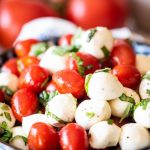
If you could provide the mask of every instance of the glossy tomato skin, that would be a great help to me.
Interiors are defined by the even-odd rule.
[[[68,4],[67,11],[67,18],[78,25],[86,29],[91,28],[98,26],[105,26],[109,28],[114,28],[119,27],[123,25],[128,13],[128,5],[126,0],[85,0],[70,0]]]
[[[82,75],[86,75],[90,73],[92,73],[101,68],[101,66],[98,60],[93,56],[89,54],[85,54],[80,52],[75,53],[77,54],[73,54],[76,55],[77,58],[76,59],[72,54],[68,59],[66,65],[67,65],[66,68],[69,69],[74,70],[78,72]],[[79,70],[79,63],[80,63],[81,68]],[[79,60],[77,60],[79,57],[80,60],[80,62],[77,61]],[[81,65],[81,63],[82,63],[84,64]],[[83,72],[80,72],[81,71]]]
[[[21,29],[22,25],[30,21],[31,20],[36,18],[49,16],[53,16],[57,17],[58,15],[50,5],[49,6],[45,4],[41,1],[39,0],[32,0],[34,1],[28,0],[2,0],[0,4],[0,26],[0,43],[3,47],[8,48],[12,47],[12,45],[15,40]],[[7,23],[6,21],[7,19]]]
[[[133,89],[138,87],[139,83],[140,83],[141,77],[140,73],[134,66],[124,65],[119,65],[115,67],[114,67],[112,71],[113,74],[117,76],[119,80],[123,85],[124,86],[129,88],[133,88]]]
[[[71,41],[73,36],[72,34],[68,34],[63,36],[59,39],[58,44],[61,46],[66,46],[71,45]]]
[[[27,56],[33,44],[35,44],[39,42],[38,40],[32,39],[28,39],[23,41],[18,41],[15,45],[15,52],[17,56],[21,58],[22,57]]]
[[[88,139],[87,134],[84,128],[75,123],[71,123],[67,125],[61,129],[59,133],[60,141],[61,149],[64,150],[88,150],[89,145],[88,144]]]
[[[4,102],[5,96],[4,98],[4,93],[1,89],[0,92],[0,102]]]
[[[84,86],[84,80],[80,75],[80,74],[73,70],[63,70],[59,71],[53,74],[52,79],[52,80],[56,86],[57,89],[59,93],[65,94],[66,93],[70,93],[77,98],[79,98],[83,97],[85,93]]]
[[[11,102],[12,110],[14,114],[16,119],[21,122],[22,122],[22,117],[24,117],[30,115],[31,115],[37,112],[38,108],[38,100],[35,94],[29,90],[27,89],[21,89],[17,91],[13,96]]]
[[[3,64],[3,65],[1,69],[2,71],[9,72],[16,75],[17,76],[19,76],[19,73],[17,65],[17,59],[16,58],[12,58],[8,60]]]
[[[38,65],[39,63],[39,59],[37,57],[33,56],[25,56],[23,57],[19,59],[18,58],[17,65],[18,69],[20,73],[25,69],[33,65]]]
[[[59,148],[59,137],[57,133],[53,127],[45,123],[39,122],[34,124],[33,124],[30,130],[28,138],[28,145],[30,150],[58,150]]]
[[[123,40],[117,39],[114,44],[114,45],[113,49],[111,53],[110,60],[112,66],[123,65],[131,65],[135,66],[136,61],[136,57],[135,53],[133,49],[127,42]]]
[[[40,93],[45,87],[48,81],[49,77],[49,72],[43,68],[37,65],[32,65],[34,66],[31,66],[25,69],[21,74],[19,80],[19,88],[27,88],[34,92],[35,93]]]

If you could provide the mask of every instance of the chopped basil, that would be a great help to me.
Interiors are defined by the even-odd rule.
[[[147,88],[146,92],[149,96],[150,94],[150,90],[148,89]]]
[[[9,106],[8,105],[3,103],[1,106],[2,111],[3,110],[7,110],[5,111],[9,110]]]
[[[108,50],[105,46],[100,49],[102,50],[105,57],[106,58],[108,58],[110,54],[109,50]]]
[[[150,98],[146,98],[148,99],[143,99],[134,107],[137,108],[139,106],[141,106],[143,110],[146,110],[147,106],[150,101]]]
[[[115,122],[111,119],[108,119],[107,122],[110,126],[111,125]]]
[[[150,80],[150,74],[146,74],[141,78],[144,79]]]
[[[103,68],[105,69],[96,70],[95,73],[104,72],[109,73],[111,70],[111,68]]]
[[[11,121],[12,119],[10,115],[10,113],[6,112],[4,112],[4,114],[7,120]]]
[[[48,114],[46,115],[51,117],[58,122],[62,124],[66,124],[69,123],[61,119],[57,116],[51,112],[49,111],[46,113]]]
[[[135,104],[135,100],[131,97],[130,97],[123,93],[119,98],[121,101],[125,101],[131,103],[131,104]]]
[[[4,92],[9,96],[12,96],[13,95],[13,91],[6,86],[0,86],[0,89]]]
[[[86,116],[90,119],[94,117],[95,115],[95,113],[93,112],[86,112]]]
[[[97,31],[96,27],[95,29],[91,29],[89,32],[87,42],[90,42],[93,37]]]
[[[30,54],[34,56],[38,56],[43,53],[49,48],[49,44],[44,42],[39,42],[41,43],[33,44],[31,48]]]
[[[71,52],[76,52],[79,50],[73,46],[56,46],[54,47],[53,48],[53,53],[57,54],[55,55],[63,56],[68,53]]]
[[[121,123],[125,118],[126,118],[132,113],[133,107],[134,105],[131,103],[129,103],[124,112],[120,120]]]
[[[5,121],[1,123],[0,128],[0,141],[6,142],[10,142],[8,141],[10,140],[12,136],[12,132],[10,132]]]
[[[88,96],[88,85],[90,80],[92,76],[92,74],[88,74],[85,79],[85,86],[84,84],[85,88],[87,94]]]
[[[13,143],[14,140],[20,139],[21,138],[24,142],[26,146],[27,144],[27,138],[23,136],[19,135],[14,136],[16,137],[11,138],[9,142],[10,144]]]
[[[43,91],[43,92],[39,94],[39,101],[42,105],[46,106],[47,102],[48,102],[54,97],[59,94],[58,91],[49,92],[45,91]]]

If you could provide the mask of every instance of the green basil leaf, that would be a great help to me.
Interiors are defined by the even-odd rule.
[[[5,86],[0,86],[0,89],[9,96],[12,96],[14,93],[9,87]]]
[[[90,119],[94,117],[95,115],[95,113],[93,112],[86,112],[86,116]]]
[[[148,99],[142,99],[139,103],[139,105],[143,108],[141,109],[146,110],[147,106],[150,101],[150,98],[146,98]]]
[[[108,58],[110,54],[109,50],[108,50],[105,46],[100,49],[102,50],[105,57],[106,58]]]
[[[59,94],[58,91],[48,92],[47,91],[43,91],[43,92],[39,94],[39,102],[44,106],[46,106],[47,102],[48,102],[54,97]]]
[[[7,120],[11,121],[12,119],[10,115],[10,113],[6,112],[4,112],[4,114]]]
[[[3,110],[7,110],[5,111],[9,110],[9,106],[7,104],[3,103],[1,106],[2,111]]]
[[[135,102],[134,98],[130,97],[123,93],[119,98],[121,101],[125,101],[131,103],[131,104],[135,104]]]
[[[103,72],[108,73],[111,71],[111,68],[103,68],[105,69],[96,70],[95,73]]]
[[[108,119],[107,122],[110,126],[111,125],[115,122],[111,119]]]
[[[85,88],[87,94],[88,96],[88,85],[90,80],[92,76],[92,74],[88,74],[85,79],[85,86],[84,84]]]
[[[87,42],[90,42],[93,37],[97,31],[97,29],[95,27],[93,30],[92,28],[89,32]]]
[[[141,78],[144,79],[150,80],[150,74],[146,74]]]

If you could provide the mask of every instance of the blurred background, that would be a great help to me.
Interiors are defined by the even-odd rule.
[[[133,32],[138,33],[142,35],[147,38],[149,38],[150,34],[150,0],[0,0],[0,51],[10,48],[18,35],[23,25],[32,19],[47,16],[57,17],[61,18],[66,19],[85,29],[91,28],[97,26],[105,26],[111,29],[118,28],[126,26],[130,28]]]

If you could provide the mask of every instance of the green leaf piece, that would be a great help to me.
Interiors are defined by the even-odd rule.
[[[149,96],[150,94],[150,90],[148,89],[147,88],[146,92]]]
[[[111,119],[108,119],[107,122],[110,126],[111,125],[115,122]]]
[[[10,115],[10,113],[6,112],[4,112],[4,114],[7,120],[11,121],[12,119]]]
[[[89,43],[97,31],[97,29],[95,28],[93,29],[91,29],[88,35],[87,43],[88,41]]]
[[[95,115],[95,113],[93,112],[86,112],[86,116],[90,119],[94,117]]]
[[[0,89],[9,96],[12,96],[14,93],[11,89],[6,86],[0,86]]]
[[[100,49],[102,50],[105,57],[106,58],[108,58],[110,54],[109,50],[108,50],[105,46]]]
[[[88,74],[85,79],[85,86],[84,84],[85,88],[87,94],[88,96],[88,85],[90,80],[92,76],[92,74]]]
[[[111,71],[111,68],[103,68],[105,69],[96,70],[95,73],[103,72],[108,73]]]
[[[141,78],[144,79],[150,80],[150,74],[146,74]]]
[[[3,103],[1,106],[2,111],[3,110],[7,110],[5,111],[9,110],[9,106],[7,104]]]
[[[135,104],[135,102],[134,98],[130,97],[123,93],[119,98],[121,101],[125,101],[131,103],[131,104]]]

